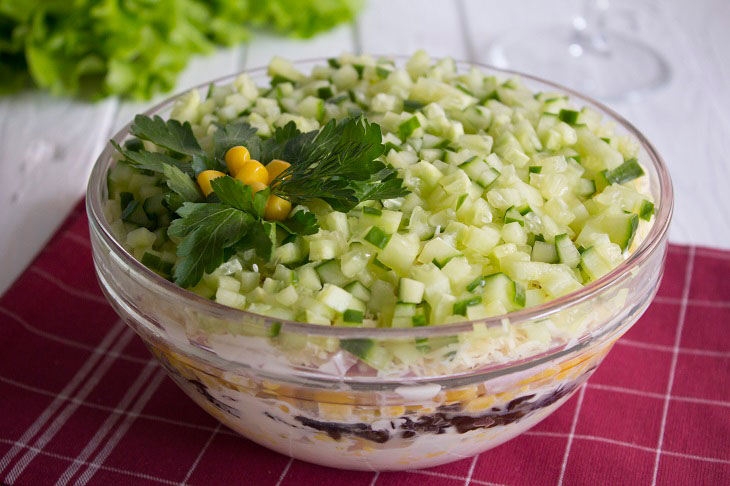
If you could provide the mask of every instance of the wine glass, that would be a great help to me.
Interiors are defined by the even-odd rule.
[[[653,47],[634,37],[611,30],[607,25],[607,16],[616,9],[609,9],[609,0],[583,0],[583,12],[573,18],[572,26],[550,25],[508,34],[498,39],[489,51],[490,62],[496,66],[531,73],[576,89],[591,96],[608,101],[618,101],[635,99],[666,84],[670,78],[669,64]]]

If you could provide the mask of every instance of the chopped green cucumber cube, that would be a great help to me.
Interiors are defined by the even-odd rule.
[[[383,249],[387,244],[390,239],[390,235],[386,233],[380,228],[374,225],[368,232],[365,237],[365,240],[378,248]]]
[[[343,321],[347,323],[362,323],[364,315],[363,311],[351,309],[347,309],[343,315]]]
[[[370,300],[371,294],[370,290],[358,281],[354,281],[344,287],[344,288],[356,298],[362,301],[366,302]]]
[[[567,234],[563,234],[555,236],[555,247],[560,262],[565,264],[572,268],[577,267],[580,262],[581,258],[580,254],[572,241]]]
[[[467,307],[473,306],[482,303],[482,296],[475,296],[457,302],[453,304],[453,314],[458,315],[466,316]]]
[[[629,159],[622,164],[615,168],[606,172],[605,177],[609,183],[613,183],[622,184],[642,176],[644,175],[644,171],[636,159]]]
[[[565,109],[561,109],[558,114],[558,118],[562,121],[571,125],[576,124],[579,118],[580,112],[572,110]]]
[[[650,221],[652,216],[654,213],[654,204],[648,200],[644,199],[641,204],[639,211],[639,217],[646,221]]]
[[[531,257],[531,261],[550,263],[558,263],[559,260],[556,245],[541,241],[535,241],[532,248]]]
[[[421,125],[417,116],[413,116],[399,125],[398,128],[399,137],[401,140],[405,140],[411,136]]]
[[[399,280],[399,299],[403,302],[417,304],[422,301],[425,289],[425,284],[419,281],[404,277]]]

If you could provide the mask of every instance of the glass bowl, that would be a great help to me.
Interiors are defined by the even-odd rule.
[[[556,410],[587,380],[614,344],[641,316],[656,294],[665,259],[667,231],[674,203],[668,170],[653,147],[637,129],[609,108],[571,90],[528,75],[475,64],[456,63],[461,71],[475,66],[499,77],[518,75],[530,89],[563,92],[617,124],[617,132],[632,134],[641,144],[639,160],[645,168],[657,210],[652,226],[627,260],[604,277],[575,292],[539,306],[483,320],[409,329],[332,327],[275,319],[220,305],[174,285],[143,266],[115,238],[102,210],[107,190],[106,175],[115,162],[109,144],[97,160],[88,185],[87,206],[95,267],[103,290],[114,309],[133,328],[179,386],[206,411],[248,439],[291,457],[327,466],[350,469],[391,470],[428,467],[454,461],[488,450],[522,433]],[[359,361],[356,355],[367,355],[372,363],[380,356],[398,356],[399,369],[378,370]],[[167,117],[178,94],[146,112]],[[260,84],[267,79],[265,67],[245,72]],[[303,72],[326,60],[322,59],[294,63]],[[129,136],[129,125],[113,137],[119,144]],[[215,84],[231,83],[237,74],[216,80]]]

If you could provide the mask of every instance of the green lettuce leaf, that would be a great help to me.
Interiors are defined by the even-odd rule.
[[[55,0],[0,0],[0,93],[21,89],[30,80],[38,86],[58,95],[79,95],[92,98],[119,95],[128,98],[145,99],[174,88],[178,75],[192,56],[211,52],[216,47],[233,45],[249,39],[251,26],[296,37],[308,37],[341,23],[351,21],[360,4],[361,0],[156,0],[77,0],[70,2]]]

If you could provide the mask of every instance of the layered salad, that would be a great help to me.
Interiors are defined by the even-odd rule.
[[[227,360],[244,361],[256,354],[339,379],[340,386],[326,390],[224,370],[198,362],[159,345],[151,346],[180,385],[213,414],[248,437],[295,457],[340,467],[390,469],[428,465],[468,456],[513,437],[552,411],[591,373],[610,346],[552,361],[492,383],[446,388],[437,385],[405,386],[387,393],[362,392],[345,385],[350,375],[392,381],[454,375],[539,354],[585,334],[624,304],[625,291],[581,311],[513,325],[509,313],[543,304],[584,287],[619,266],[640,243],[652,223],[654,205],[639,157],[639,144],[589,108],[578,106],[562,93],[532,92],[518,78],[500,79],[475,68],[460,71],[451,59],[432,60],[420,51],[400,66],[386,58],[344,55],[302,72],[286,59],[273,58],[263,86],[244,73],[228,84],[190,92],[177,99],[168,119],[138,115],[130,127],[132,137],[115,146],[118,160],[109,173],[105,215],[117,240],[145,266],[179,286],[222,305],[249,312],[237,320],[185,319],[183,329],[189,341]],[[342,338],[285,331],[290,320],[324,327],[426,329],[471,321],[471,331],[410,339]],[[503,315],[500,326],[488,326],[481,320]],[[255,330],[246,323],[258,320],[266,324]]]

